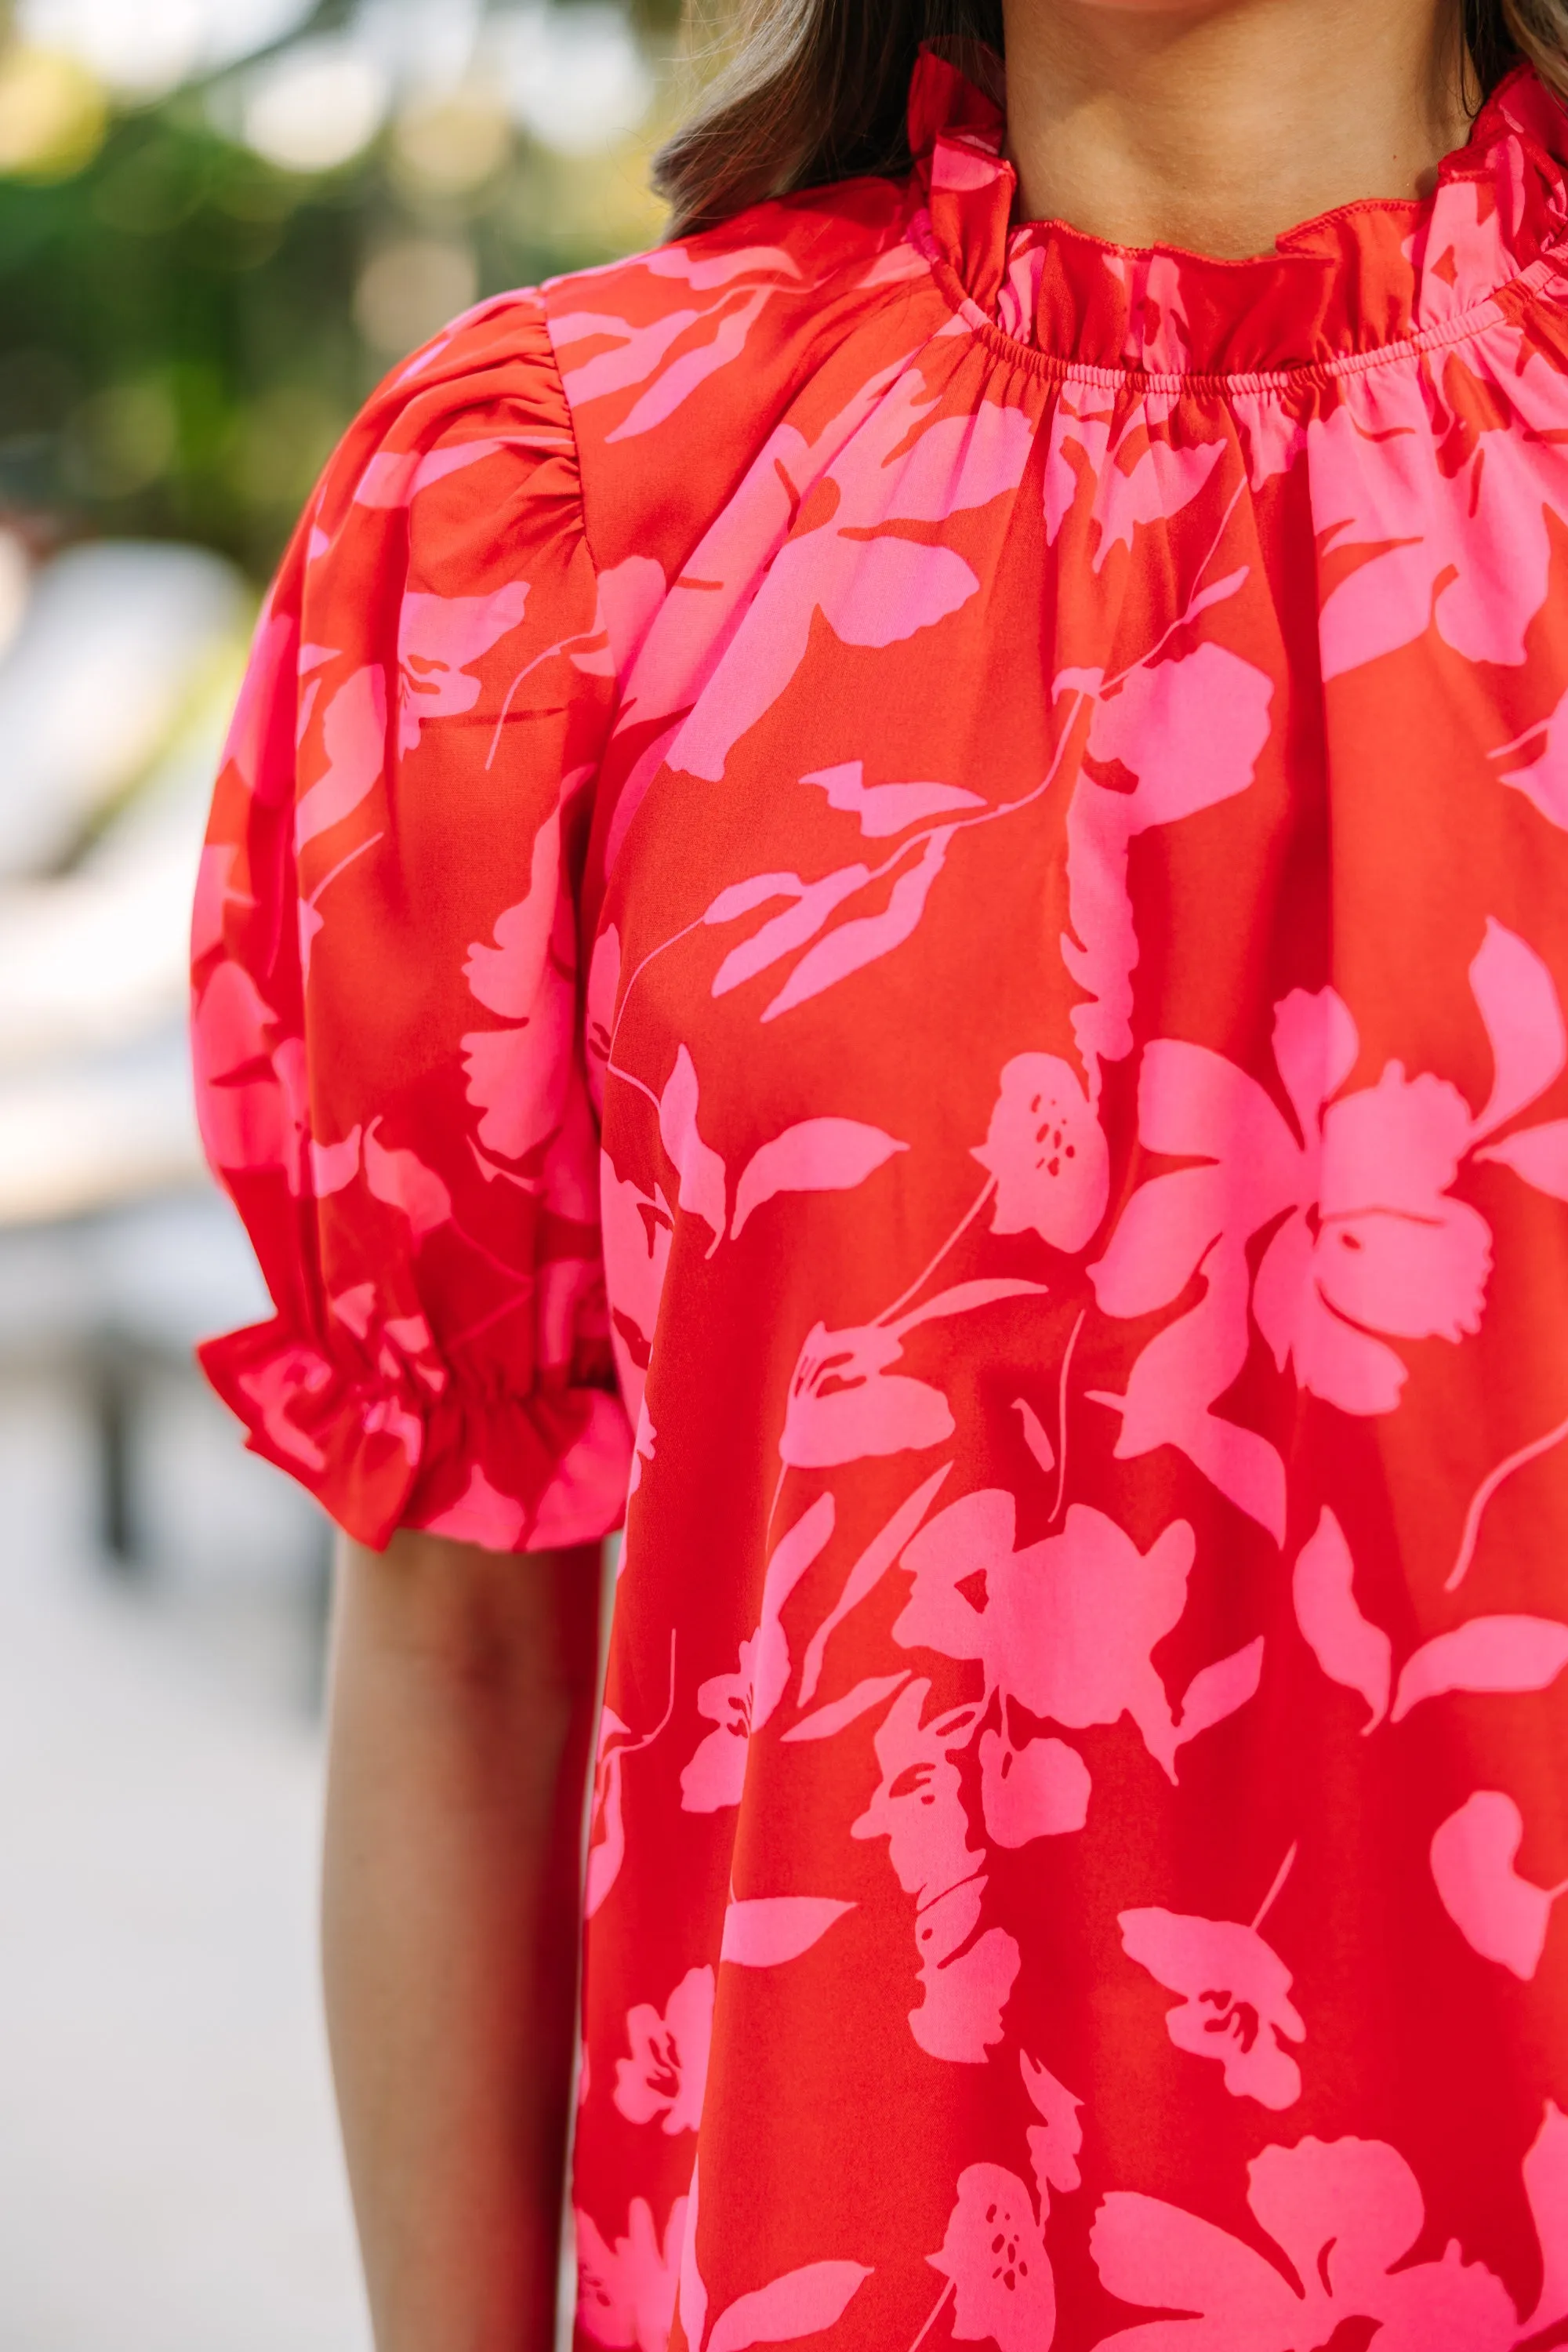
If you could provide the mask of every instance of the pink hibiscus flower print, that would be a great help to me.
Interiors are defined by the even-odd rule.
[[[1082,1085],[1068,1065],[1057,1055],[1031,1052],[1013,1058],[1004,1068],[985,1143],[972,1155],[994,1177],[996,1191],[991,1230],[1006,1235],[1032,1229],[1055,1247],[1071,1255],[1086,1247],[1103,1220],[1109,1193],[1109,1155],[1105,1136]]]
[[[1002,2036],[1002,2015],[1021,1962],[1018,1946],[1005,1929],[982,1927],[984,1849],[972,1846],[956,1756],[972,1743],[980,1714],[974,1707],[961,1707],[922,1722],[931,1684],[922,1679],[904,1686],[874,1738],[881,1780],[865,1811],[851,1824],[851,1835],[860,1840],[887,1836],[892,1866],[901,1886],[918,1898],[914,1927],[921,2001],[910,2014],[910,2033],[927,2054],[950,2063],[980,2063]]]
[[[671,1992],[664,2015],[649,2004],[635,2004],[627,2013],[626,2026],[631,2055],[617,2062],[614,2103],[623,2116],[636,2125],[659,2120],[667,2136],[698,2128],[700,2119],[711,2040],[715,1991],[714,1971],[710,1965],[691,1969]]]
[[[766,1722],[782,1696],[788,1678],[788,1658],[779,1659],[776,1644],[761,1633],[741,1643],[737,1669],[705,1680],[697,1689],[697,1711],[715,1726],[699,1745],[681,1774],[682,1805],[687,1811],[719,1811],[740,1804],[742,1790],[752,1727]]]
[[[962,1801],[960,1771],[954,1757],[969,1744],[979,1716],[976,1708],[962,1707],[921,1722],[931,1685],[923,1678],[905,1685],[875,1734],[874,1746],[882,1778],[866,1811],[852,1823],[850,1834],[857,1839],[889,1838],[890,1861],[900,1885],[925,1902],[973,1876],[984,1860],[984,1851],[971,1847],[969,1821]]]
[[[950,2334],[956,2342],[991,2342],[1002,2352],[1048,2352],[1056,2328],[1056,2292],[1040,2222],[1026,2184],[1009,2170],[991,2162],[968,2166],[959,2177],[956,2200],[941,2250],[926,2259],[948,2279],[954,2307]]]
[[[1310,2137],[1293,2147],[1267,2147],[1248,2167],[1248,2202],[1260,2228],[1280,2251],[1289,2270],[1198,2216],[1141,2193],[1118,2191],[1105,2197],[1091,2230],[1090,2249],[1106,2289],[1121,2302],[1185,2315],[1141,2325],[1100,2339],[1099,2352],[1320,2352],[1331,2342],[1375,2345],[1376,2352],[1506,2352],[1519,2340],[1519,2319],[1500,2280],[1450,2242],[1440,2260],[1400,2267],[1426,2224],[1423,2193],[1405,2158],[1385,2143],[1349,2137],[1328,2143]]]
[[[589,2213],[578,2208],[574,2215],[579,2271],[577,2321],[580,2331],[593,2342],[616,2352],[667,2352],[675,2309],[679,2264],[686,2234],[688,2199],[682,2195],[671,2206],[661,2246],[649,2205],[642,2197],[630,2200],[626,2233],[608,2242]]]
[[[1166,1989],[1184,1996],[1181,2005],[1167,2012],[1167,2031],[1177,2048],[1222,2063],[1226,2090],[1275,2111],[1290,2107],[1301,2094],[1301,2071],[1280,2040],[1300,2042],[1306,2027],[1289,1998],[1292,1975],[1254,1927],[1184,1915],[1152,1907],[1122,1911],[1119,1920],[1125,1952]]]
[[[1173,1780],[1181,1746],[1243,1706],[1256,1691],[1262,1661],[1258,1641],[1195,1675],[1176,1714],[1151,1654],[1183,1618],[1195,1546],[1191,1526],[1175,1520],[1142,1552],[1107,1515],[1085,1505],[1071,1506],[1061,1534],[1015,1550],[1016,1502],[1006,1490],[982,1488],[931,1519],[906,1549],[900,1565],[914,1576],[910,1599],[892,1629],[898,1643],[981,1663],[988,1692],[1013,1697],[1031,1714],[1077,1730],[1131,1717],[1151,1754]]]
[[[1479,1118],[1449,1081],[1390,1061],[1374,1085],[1345,1090],[1361,1049],[1354,1020],[1336,991],[1294,992],[1277,1005],[1273,1040],[1277,1078],[1290,1118],[1263,1085],[1210,1049],[1177,1040],[1152,1042],[1140,1071],[1139,1132],[1145,1150],[1196,1163],[1151,1179],[1133,1192],[1091,1277],[1103,1312],[1131,1318],[1173,1305],[1201,1275],[1204,1297],[1149,1342],[1132,1365],[1124,1394],[1099,1393],[1123,1419],[1116,1454],[1126,1459],[1174,1444],[1230,1499],[1282,1540],[1285,1502],[1284,1464],[1271,1443],[1214,1412],[1249,1354],[1248,1307],[1280,1370],[1290,1369],[1300,1387],[1347,1413],[1369,1417],[1396,1409],[1407,1370],[1390,1339],[1458,1339],[1479,1328],[1492,1258],[1487,1221],[1451,1192],[1464,1158],[1543,1091],[1563,1066],[1564,1028],[1548,971],[1523,940],[1491,921],[1468,977],[1494,1052],[1495,1087]],[[1273,1228],[1253,1279],[1247,1245]]]

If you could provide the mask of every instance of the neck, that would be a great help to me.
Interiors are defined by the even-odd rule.
[[[1062,220],[1100,237],[1128,245],[1164,244],[1233,258],[1268,252],[1281,231],[1356,199],[1418,196],[1430,186],[1439,161],[1468,136],[1457,6],[1449,0],[1005,0],[1010,151],[1026,217]]]

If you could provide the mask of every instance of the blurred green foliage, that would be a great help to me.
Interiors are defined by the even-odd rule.
[[[233,556],[258,580],[268,572],[329,449],[375,381],[447,310],[479,296],[602,260],[658,237],[660,215],[647,190],[647,163],[666,120],[668,73],[648,123],[615,152],[574,160],[553,154],[483,110],[483,91],[420,115],[415,94],[362,154],[332,172],[279,170],[226,131],[212,89],[187,87],[157,102],[100,115],[85,158],[58,172],[0,175],[0,509],[39,547],[75,535],[132,534],[199,541]],[[669,60],[677,6],[654,0],[638,14],[656,64]],[[342,7],[325,6],[305,30],[341,21]]]

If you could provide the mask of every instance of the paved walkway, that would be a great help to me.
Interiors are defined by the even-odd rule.
[[[315,1979],[314,1883],[320,1736],[306,1721],[236,1691],[166,1613],[83,1563],[84,1538],[63,1533],[58,1497],[82,1485],[61,1416],[0,1397],[0,2344],[6,2352],[368,2352],[331,2112]]]

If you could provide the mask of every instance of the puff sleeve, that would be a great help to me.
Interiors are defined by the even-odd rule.
[[[474,313],[378,394],[336,456],[269,596],[220,772],[193,926],[195,1056],[203,1141],[249,1232],[277,1310],[270,1321],[206,1343],[202,1364],[259,1452],[299,1478],[349,1533],[377,1548],[405,1523],[510,1551],[592,1540],[619,1523],[631,1448],[613,1373],[598,1239],[597,1139],[582,1060],[575,889],[615,684],[582,518],[572,426],[538,305],[522,296]]]

